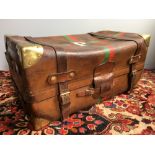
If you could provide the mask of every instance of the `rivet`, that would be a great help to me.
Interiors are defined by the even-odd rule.
[[[57,78],[56,76],[52,76],[51,79],[52,82],[56,82]]]
[[[74,74],[76,73],[72,72],[68,75],[72,78],[76,75]]]

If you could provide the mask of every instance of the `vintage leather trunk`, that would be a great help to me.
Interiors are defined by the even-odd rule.
[[[12,76],[20,96],[24,104],[23,104],[26,111],[29,116],[35,130],[37,130],[48,124],[49,122],[54,120],[65,119],[71,114],[80,110],[85,109],[105,99],[110,98],[115,95],[124,92],[131,91],[132,89],[140,78],[143,71],[144,63],[149,45],[150,35],[141,35],[133,33],[129,33],[109,31],[98,31],[100,32],[75,35],[53,36],[36,38],[19,36],[6,36],[6,56]]]

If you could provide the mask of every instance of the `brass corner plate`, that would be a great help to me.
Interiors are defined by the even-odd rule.
[[[24,69],[31,67],[38,62],[41,58],[43,54],[43,47],[41,45],[35,44],[19,44],[19,46],[17,46],[17,50],[19,51],[17,51],[20,58],[21,63],[22,61],[23,68],[26,68]]]
[[[147,46],[148,47],[149,47],[150,39],[151,39],[151,35],[147,34],[142,34],[141,36],[143,37]]]

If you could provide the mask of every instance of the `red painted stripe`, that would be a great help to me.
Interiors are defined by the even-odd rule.
[[[115,55],[115,50],[112,46],[108,46],[108,47],[110,50],[109,62],[110,61],[112,61],[114,59]]]
[[[78,42],[78,40],[75,36],[69,35],[69,38],[73,41]]]

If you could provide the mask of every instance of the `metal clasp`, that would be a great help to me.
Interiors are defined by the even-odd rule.
[[[94,88],[90,88],[86,90],[85,93],[87,96],[92,96],[95,92]]]
[[[133,70],[132,73],[133,76],[136,75],[137,70]]]
[[[86,46],[86,43],[84,42],[73,42],[73,44],[80,46]]]
[[[61,93],[60,96],[64,96],[65,95],[70,94],[69,90],[68,92]]]
[[[71,103],[70,102],[70,96],[69,98],[70,92],[68,91],[60,94],[62,100],[61,104],[64,105]]]

